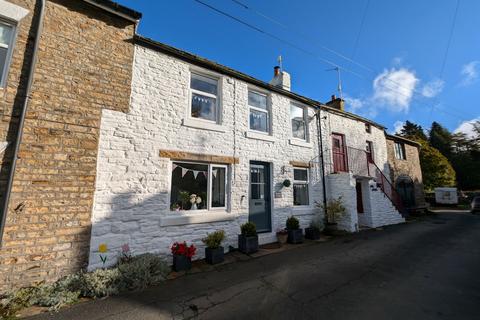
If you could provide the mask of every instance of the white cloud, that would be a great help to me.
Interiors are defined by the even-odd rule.
[[[346,96],[344,98],[346,106],[348,107],[351,112],[355,112],[361,109],[364,105],[364,101],[360,99],[356,98],[353,98]]]
[[[396,121],[393,126],[393,130],[391,130],[391,133],[394,134],[398,134],[402,131],[401,130],[405,124],[405,122],[401,121]]]
[[[480,121],[480,117],[477,118],[462,122],[454,131],[454,133],[458,133],[460,132],[464,133],[469,137],[475,137],[475,134],[473,128],[474,128],[473,125],[476,121]]]
[[[385,70],[374,79],[373,84],[373,90],[374,90],[372,98],[374,102],[383,104],[388,109],[395,112],[408,112],[411,100],[416,86],[419,81],[414,72],[404,68],[393,68],[389,70]]]
[[[347,95],[343,98],[345,101],[346,109],[350,112],[355,113],[367,118],[373,118],[377,116],[378,112],[379,111],[375,108],[375,104],[372,104],[371,98],[361,99],[363,98],[352,98]]]
[[[443,80],[439,79],[435,79],[431,81],[426,83],[423,87],[421,92],[424,97],[431,98],[436,96],[443,90],[445,82]]]
[[[479,75],[479,71],[480,61],[472,61],[467,64],[463,65],[461,72],[461,74],[463,78],[461,82],[460,83],[461,86],[467,86],[473,84],[477,79]]]

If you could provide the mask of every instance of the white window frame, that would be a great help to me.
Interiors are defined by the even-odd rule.
[[[406,152],[404,144],[399,142],[394,142],[394,150],[395,158],[398,160],[406,160]]]
[[[191,210],[180,210],[177,212],[186,213],[202,213],[216,211],[227,211],[229,200],[229,190],[228,186],[229,178],[229,166],[224,164],[210,163],[201,162],[199,161],[171,160],[170,167],[169,180],[169,193],[168,195],[169,211],[173,213],[178,211],[171,210],[171,190],[173,179],[172,175],[174,163],[183,164],[195,164],[204,165],[208,166],[207,191],[207,209]],[[225,168],[225,206],[221,207],[212,207],[212,167],[219,168]]]
[[[308,107],[304,105],[296,103],[297,102],[290,102],[289,107],[289,119],[291,130],[290,129],[290,134],[292,138],[293,139],[304,142],[309,142],[309,132],[308,111]],[[302,140],[302,138],[294,137],[293,132],[292,120],[291,115],[291,106],[294,106],[303,109],[303,116],[304,124],[305,136]]]
[[[249,87],[247,91],[247,104],[249,108],[248,119],[248,131],[266,135],[272,135],[272,123],[271,104],[270,100],[271,98],[270,94],[266,92],[259,90],[258,89]],[[251,130],[250,123],[250,118],[251,110],[256,110],[254,111],[262,112],[267,114],[268,127],[268,131],[263,131],[252,129]],[[259,108],[254,106],[251,106],[248,101],[248,94],[249,92],[253,92],[255,93],[266,97],[266,109]]]
[[[220,81],[220,77],[215,76],[205,72],[200,71],[196,70],[190,70],[189,84],[189,92],[188,113],[187,118],[195,121],[199,121],[211,124],[219,124],[221,118],[220,113],[221,115],[221,106],[220,101],[221,93],[220,95],[221,88]],[[193,117],[192,114],[192,97],[193,97],[192,93],[194,93],[215,99],[216,103],[215,105],[216,109],[216,115],[215,120],[210,120],[201,118]],[[206,92],[194,89],[191,86],[191,81],[193,75],[199,76],[206,79],[217,85],[217,93],[216,95]]]
[[[10,38],[8,41],[8,45],[5,47],[4,45],[0,44],[2,47],[7,49],[7,53],[3,70],[3,72],[1,75],[0,83],[0,87],[2,88],[6,87],[6,83],[12,58],[14,49],[15,40],[17,36],[17,24],[9,20],[0,17],[0,23],[2,23],[11,27],[12,29],[10,34]]]
[[[309,168],[301,167],[293,167],[293,177],[292,194],[292,198],[293,206],[296,208],[306,207],[310,207],[311,202],[310,195],[310,172]],[[293,190],[295,184],[302,184],[307,185],[308,189],[307,190],[307,194],[308,204],[304,205],[295,205],[295,202]],[[295,180],[295,170],[299,170],[306,171],[307,173],[307,180]]]

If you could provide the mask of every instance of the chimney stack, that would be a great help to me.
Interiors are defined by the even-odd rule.
[[[271,85],[281,88],[285,90],[290,91],[291,87],[291,83],[290,74],[282,70],[279,66],[275,66],[274,69],[274,76],[272,80],[270,82]]]
[[[327,102],[326,105],[335,109],[342,111],[344,111],[344,105],[345,103],[343,99],[339,98],[336,97],[336,95],[332,95],[331,97],[331,101]]]

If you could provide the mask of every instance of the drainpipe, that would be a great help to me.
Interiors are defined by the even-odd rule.
[[[317,115],[318,131],[319,143],[318,141],[319,149],[319,155],[321,162],[322,187],[323,195],[323,203],[325,214],[325,221],[329,222],[328,221],[327,206],[326,192],[325,171],[324,163],[323,146],[322,128],[321,123],[321,109],[320,105],[317,109]]]
[[[31,59],[31,63],[27,81],[26,94],[22,107],[15,139],[14,155],[13,156],[6,189],[2,205],[2,213],[0,229],[0,247],[2,242],[4,227],[8,210],[8,206],[15,173],[17,159],[18,159],[19,148],[21,143],[25,120],[28,106],[31,96],[31,88],[32,86],[39,45],[42,32],[45,8],[45,0],[38,0],[40,8],[38,22],[36,26],[36,35]],[[32,21],[35,20],[33,16]]]

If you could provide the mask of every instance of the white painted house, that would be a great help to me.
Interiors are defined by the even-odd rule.
[[[169,255],[171,244],[176,241],[186,241],[202,248],[201,240],[207,233],[223,228],[228,238],[224,246],[236,246],[241,224],[249,220],[256,224],[261,244],[276,241],[275,231],[284,227],[287,217],[294,215],[300,220],[302,227],[307,227],[315,214],[324,215],[315,202],[323,203],[323,184],[328,199],[341,196],[349,213],[339,224],[340,228],[354,232],[361,226],[373,227],[403,222],[403,218],[390,199],[396,200],[382,174],[389,177],[384,127],[344,111],[339,98],[326,105],[291,92],[289,74],[277,68],[271,85],[218,64],[137,35],[130,111],[126,113],[104,109],[102,117],[95,197],[93,210],[90,269],[102,266],[97,250],[100,243],[107,243],[110,252],[119,252],[126,242],[135,254],[153,252]],[[293,184],[284,188],[283,182],[288,179]],[[198,250],[196,258],[202,258],[204,250]],[[190,203],[190,197],[197,200],[195,204]]]

